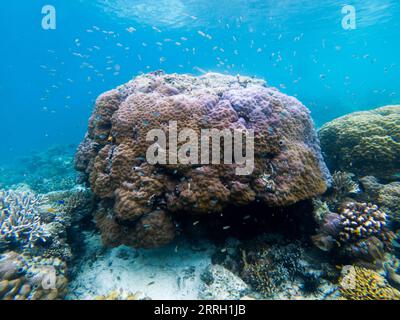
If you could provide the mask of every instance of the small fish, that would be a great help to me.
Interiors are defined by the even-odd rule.
[[[63,200],[58,200],[56,203],[60,205],[64,205],[65,203],[65,201]]]
[[[151,286],[151,285],[155,284],[155,281],[153,281],[149,283],[148,282],[147,286]]]
[[[231,226],[225,226],[224,225],[223,230],[227,230],[231,228]]]
[[[193,224],[193,226],[197,226],[195,225],[199,224],[199,221],[195,221]]]
[[[56,213],[57,211],[57,210],[53,208],[49,208],[47,211],[50,213]]]

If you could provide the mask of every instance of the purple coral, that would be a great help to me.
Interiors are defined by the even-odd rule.
[[[287,96],[272,88],[267,88],[262,80],[213,74],[196,77],[174,74],[152,73],[137,77],[132,81],[99,97],[89,124],[88,134],[78,150],[76,157],[76,166],[85,176],[95,194],[102,200],[97,215],[98,224],[107,243],[117,245],[123,243],[134,246],[156,246],[169,242],[174,235],[173,213],[186,212],[192,215],[203,215],[221,212],[228,204],[246,205],[258,200],[268,206],[286,206],[324,193],[330,180],[330,175],[322,158],[318,140],[308,109],[295,98]],[[145,138],[151,129],[164,129],[170,121],[177,121],[179,128],[189,128],[198,133],[205,129],[254,130],[254,169],[251,174],[243,176],[236,175],[237,164],[199,165],[168,164],[151,165],[146,160],[146,152],[151,144]],[[153,217],[147,224],[140,223],[149,216]]]

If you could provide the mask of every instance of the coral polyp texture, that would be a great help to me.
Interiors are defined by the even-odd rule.
[[[88,133],[78,149],[76,156],[76,168],[83,173],[82,179],[88,181],[96,196],[102,200],[97,215],[97,220],[105,242],[112,245],[125,244],[137,247],[152,247],[165,244],[174,238],[175,228],[172,215],[177,212],[186,212],[193,215],[220,213],[227,205],[246,205],[258,200],[268,206],[285,206],[325,193],[330,176],[321,155],[319,141],[308,109],[296,99],[283,94],[276,89],[267,87],[264,81],[240,76],[236,77],[210,73],[198,77],[158,72],[139,76],[128,83],[101,95],[97,100],[94,112],[90,119]],[[178,131],[188,128],[200,136],[201,130],[206,129],[254,131],[254,170],[248,175],[236,175],[237,163],[227,164],[163,164],[151,165],[146,159],[146,152],[154,142],[145,141],[150,129],[166,130],[171,121],[176,121]]]
[[[349,171],[361,176],[368,174],[380,178],[388,179],[400,172],[400,105],[388,106],[370,111],[362,112],[358,112],[336,119],[322,127],[319,133],[321,144],[329,169],[333,170]]]

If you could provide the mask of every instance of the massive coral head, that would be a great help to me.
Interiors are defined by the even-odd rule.
[[[99,204],[97,221],[106,243],[113,245],[124,243],[140,247],[148,247],[162,245],[173,239],[175,231],[173,216],[177,211],[195,215],[218,214],[229,204],[242,206],[257,201],[273,207],[290,205],[325,192],[330,176],[322,158],[318,139],[308,110],[296,99],[283,94],[276,89],[267,87],[264,81],[240,76],[235,77],[211,73],[198,77],[158,72],[139,76],[128,83],[104,94],[98,98],[94,112],[90,119],[88,132],[76,155],[76,166],[97,196],[102,200]],[[160,163],[152,166],[145,156],[152,143],[145,138],[151,130],[166,130],[172,121],[178,131],[186,129],[200,137],[204,129],[254,131],[254,168],[246,175],[237,175],[238,163],[224,163],[224,142],[218,141],[221,151],[221,164],[197,163]],[[203,151],[200,146],[190,150],[200,155]],[[161,151],[169,153],[171,144]],[[182,147],[184,141],[178,141],[178,147]]]

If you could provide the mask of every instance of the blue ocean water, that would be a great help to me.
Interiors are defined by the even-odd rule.
[[[36,150],[43,150],[55,144],[79,144],[87,128],[87,120],[92,110],[94,101],[99,94],[127,81],[139,73],[162,69],[169,72],[200,74],[208,71],[261,77],[284,92],[297,97],[310,109],[317,126],[339,116],[357,110],[365,110],[385,105],[400,103],[400,43],[400,2],[396,0],[354,0],[347,3],[356,9],[356,30],[345,30],[342,26],[344,1],[331,0],[324,1],[310,0],[221,0],[217,1],[203,0],[72,0],[68,1],[54,0],[45,1],[16,0],[3,5],[0,14],[2,37],[0,45],[0,91],[1,101],[0,116],[4,137],[0,146],[1,164]],[[43,30],[42,25],[42,6],[51,4],[56,10],[57,24],[55,30]]]

